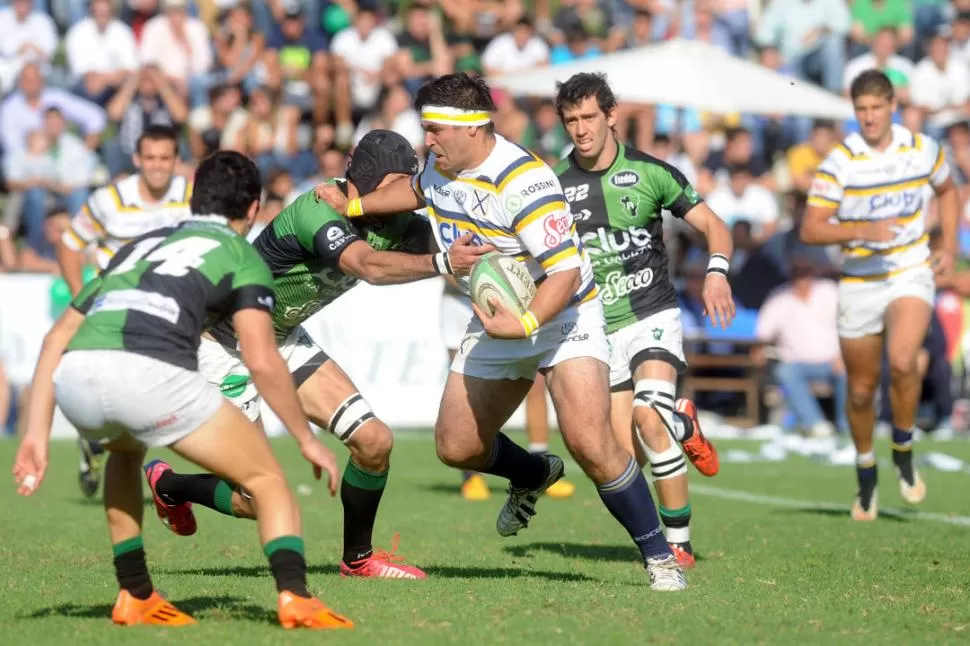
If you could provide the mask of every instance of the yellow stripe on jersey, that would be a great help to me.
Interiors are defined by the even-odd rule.
[[[497,189],[494,184],[479,179],[460,177],[458,176],[443,170],[435,163],[435,170],[444,177],[451,181],[455,181],[470,185],[484,190],[493,194],[497,193]]]
[[[493,237],[514,238],[515,236],[501,229],[484,226],[477,221],[463,220],[443,216],[429,204],[428,208],[428,214],[439,221],[455,225],[460,229],[468,230],[471,226],[481,234]]]
[[[854,187],[848,186],[844,188],[844,195],[847,197],[859,197],[876,195],[888,192],[923,187],[927,182],[928,177],[924,175],[913,178],[907,178],[896,182],[884,184],[880,184],[868,186],[858,186]]]
[[[515,226],[516,233],[523,231],[528,226],[540,218],[556,210],[563,210],[567,208],[565,202],[558,200],[546,204],[536,209],[520,220]]]
[[[814,175],[814,179],[820,179],[829,182],[838,186],[839,182],[834,175],[826,171],[822,170],[817,170]]]
[[[100,236],[106,236],[107,232],[104,226],[93,214],[93,213],[86,202],[81,209],[81,213],[87,216],[94,226],[96,233]]]
[[[851,247],[843,246],[842,250],[845,255],[854,258],[861,258],[873,256],[879,256],[894,255],[924,244],[928,242],[929,238],[928,234],[925,234],[916,240],[896,246],[880,249],[872,249],[864,247]],[[916,216],[907,216],[911,218]]]
[[[562,261],[574,256],[578,256],[578,252],[575,246],[570,246],[562,251],[544,260],[540,263],[543,269],[547,270]]]
[[[72,227],[67,227],[66,232],[80,249],[84,249],[88,244]]]
[[[841,202],[818,196],[810,196],[807,201],[808,206],[816,206],[824,208],[838,208]]]
[[[123,203],[116,183],[109,186],[109,192],[115,205],[115,209],[120,213],[126,213],[141,212],[145,209],[135,206],[128,206]]]
[[[182,203],[187,205],[191,198],[193,191],[194,187],[194,183],[186,180],[185,184],[185,188],[183,194],[183,198]]]
[[[865,154],[856,154],[851,151],[844,143],[840,143],[836,145],[836,149],[840,150],[850,159],[855,160],[859,160],[868,159],[868,156]]]
[[[939,171],[945,162],[945,158],[942,146],[939,146],[938,152],[936,160],[930,172],[931,177],[935,176]]]
[[[511,170],[507,169],[498,176],[505,175],[497,187],[499,192],[503,192],[510,183],[523,174],[533,170],[541,169],[545,167],[545,163],[540,160],[533,155],[528,161],[518,161],[519,165]]]
[[[905,272],[921,267],[929,266],[929,261],[922,261],[922,262],[909,266],[878,274],[874,274],[863,276],[855,276],[843,274],[840,278],[840,282],[855,283],[882,281]]]

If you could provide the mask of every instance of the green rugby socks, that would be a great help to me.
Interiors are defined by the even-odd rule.
[[[370,472],[356,465],[352,460],[348,460],[342,479],[340,495],[344,511],[344,537],[343,560],[345,564],[352,567],[354,563],[370,557],[373,553],[372,538],[378,508],[387,482],[388,472],[378,473]]]

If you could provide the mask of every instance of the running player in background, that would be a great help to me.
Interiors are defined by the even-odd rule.
[[[372,284],[394,284],[455,272],[466,273],[486,248],[459,243],[446,254],[430,255],[431,234],[427,220],[407,211],[391,217],[350,222],[310,192],[304,193],[274,219],[252,244],[273,273],[276,298],[273,320],[277,340],[295,384],[303,412],[312,422],[329,431],[351,451],[339,492],[344,511],[344,540],[340,571],[343,576],[424,579],[424,571],[401,562],[401,557],[373,548],[372,538],[377,512],[389,474],[393,433],[375,414],[346,373],[309,336],[302,323],[363,280]],[[247,497],[219,479],[205,474],[176,474],[167,463],[157,461],[145,466],[159,516],[178,534],[194,534],[193,502],[231,516],[253,518],[256,511]],[[348,180],[335,180],[330,186],[353,198],[401,177],[407,182],[418,169],[417,154],[405,138],[389,130],[373,130],[356,147],[347,171]],[[225,323],[210,331],[211,338],[202,337],[199,356],[200,372],[253,421],[260,419],[260,394],[243,363],[233,328]]]
[[[153,125],[146,128],[138,140],[133,160],[140,173],[96,190],[73,218],[56,251],[58,264],[73,297],[79,293],[83,285],[84,251],[93,245],[98,268],[103,270],[119,248],[130,240],[152,230],[175,225],[190,215],[189,204],[192,188],[190,180],[174,174],[178,155],[177,131],[167,126]],[[89,497],[96,495],[101,475],[103,452],[98,445],[81,438],[79,442],[81,453],[79,483],[84,496]]]
[[[17,454],[13,472],[21,494],[30,496],[44,480],[54,401],[83,436],[102,442],[110,453],[106,469],[104,500],[120,591],[111,615],[114,623],[183,626],[196,621],[175,608],[155,590],[146,565],[142,537],[141,465],[148,447],[168,446],[181,456],[247,488],[257,502],[259,535],[279,592],[278,617],[284,628],[351,628],[354,624],[330,611],[307,591],[299,509],[262,431],[221,396],[197,371],[197,350],[202,329],[211,316],[231,316],[249,369],[318,476],[326,469],[332,496],[338,476],[334,454],[316,439],[301,412],[297,396],[274,342],[272,327],[273,292],[270,271],[243,237],[256,216],[261,188],[259,174],[253,162],[236,152],[219,152],[200,163],[197,175],[199,185],[190,205],[196,214],[177,226],[154,231],[119,249],[101,276],[88,283],[48,334],[36,369],[28,414],[28,429]]]
[[[885,348],[891,374],[892,454],[901,495],[907,503],[918,504],[926,496],[926,488],[912,462],[912,438],[922,386],[916,360],[929,326],[935,294],[934,274],[949,274],[958,248],[957,238],[959,199],[940,145],[931,138],[891,123],[896,104],[892,83],[881,71],[872,70],[861,73],[851,84],[850,94],[861,131],[850,135],[828,155],[816,172],[800,234],[804,243],[821,245],[842,244],[843,263],[839,291],[839,336],[848,379],[848,419],[857,452],[858,492],[851,511],[854,520],[871,521],[878,517],[877,470],[872,440],[876,418],[874,400],[879,384]],[[930,192],[937,196],[942,237],[941,250],[931,254],[926,226]]]
[[[564,462],[552,454],[532,455],[499,431],[525,397],[537,372],[543,372],[559,419],[564,443],[595,485],[604,504],[627,531],[640,550],[653,589],[670,591],[686,589],[685,575],[664,538],[646,480],[634,460],[617,443],[609,428],[609,354],[602,311],[589,260],[576,233],[559,181],[549,167],[532,154],[495,133],[490,114],[495,108],[487,85],[462,73],[435,78],[420,89],[416,98],[431,153],[424,169],[413,182],[397,181],[363,198],[348,200],[344,194],[324,185],[316,190],[336,208],[354,218],[426,207],[440,248],[454,248],[455,241],[471,234],[477,244],[493,244],[499,251],[523,261],[539,287],[529,312],[518,318],[495,302],[492,316],[473,306],[476,314],[463,339],[448,376],[435,429],[437,455],[447,465],[508,478],[509,495],[495,526],[501,536],[512,536],[528,526],[539,496],[563,476]],[[458,283],[467,294],[467,278]]]
[[[663,240],[662,211],[667,210],[675,217],[684,219],[707,239],[710,258],[703,291],[706,311],[712,322],[726,328],[734,314],[734,304],[726,273],[732,250],[731,233],[677,169],[634,148],[618,143],[614,135],[616,99],[603,74],[579,73],[559,85],[556,106],[575,150],[555,168],[572,209],[582,243],[588,251],[605,312],[610,349],[611,425],[618,442],[643,465],[649,462],[668,541],[683,567],[695,565],[690,538],[691,508],[688,495],[687,468],[680,445],[699,472],[710,477],[718,472],[717,452],[701,432],[694,403],[686,399],[675,400],[677,376],[686,368],[680,312],[668,273],[668,259]]]

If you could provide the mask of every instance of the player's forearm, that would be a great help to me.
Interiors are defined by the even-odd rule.
[[[581,285],[581,274],[579,268],[549,274],[538,288],[530,310],[535,316],[540,326],[547,322],[559,314],[567,307]]]
[[[301,444],[313,437],[312,432],[304,415],[293,382],[286,365],[278,351],[274,349],[272,353],[266,352],[266,356],[253,360],[251,356],[247,364],[255,386],[270,407],[283,423],[291,435]]]
[[[733,238],[730,230],[720,217],[704,204],[699,204],[686,215],[687,221],[705,237],[710,255],[720,254],[730,261],[733,250]]]
[[[365,215],[384,215],[417,210],[425,205],[415,192],[411,185],[411,177],[406,177],[393,182],[386,186],[367,195],[360,199],[360,205]],[[348,206],[348,215],[354,215]]]
[[[76,296],[83,286],[83,253],[69,248],[64,242],[60,242],[56,248],[56,258],[62,274],[69,288],[72,297]]]
[[[53,375],[67,346],[84,317],[73,308],[69,308],[45,337],[33,378],[27,408],[26,432],[41,437],[49,437],[51,429],[55,405]]]
[[[828,221],[829,213],[812,213],[812,207],[809,207],[800,229],[799,236],[802,242],[809,245],[819,245],[844,244],[860,239],[862,235],[862,225],[834,223]]]
[[[376,252],[368,254],[357,272],[359,278],[372,285],[389,285],[407,283],[433,277],[439,274],[432,261],[433,255],[418,255],[399,252],[385,251],[387,252]]]
[[[958,190],[951,181],[944,190],[938,195],[940,224],[942,235],[942,248],[949,253],[956,253],[959,248],[958,235],[960,211],[960,202]]]

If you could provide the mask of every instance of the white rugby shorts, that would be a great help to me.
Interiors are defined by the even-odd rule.
[[[109,441],[127,432],[143,445],[150,447],[168,446],[189,435],[211,419],[224,403],[218,389],[207,382],[201,374],[146,356],[118,350],[75,350],[65,354],[54,374],[55,399],[66,418],[75,426],[82,437],[92,441]]]
[[[521,379],[534,380],[537,370],[548,368],[574,358],[590,357],[609,364],[609,352],[601,303],[598,298],[584,303],[569,307],[541,327],[530,338],[509,340],[491,338],[484,330],[478,317],[474,317],[468,327],[451,367],[452,372],[486,380]]]
[[[932,308],[934,304],[936,287],[932,269],[926,266],[920,266],[882,281],[850,282],[840,281],[838,289],[838,333],[841,338],[853,339],[882,333],[884,329],[884,317],[890,303],[903,297],[915,297],[925,301]]]
[[[445,348],[450,351],[457,351],[461,343],[470,322],[474,316],[469,297],[455,294],[445,291],[442,296],[441,309],[441,328],[442,338]]]
[[[611,391],[633,390],[633,373],[640,364],[648,360],[662,360],[674,366],[680,374],[686,369],[687,365],[684,353],[681,314],[680,308],[672,308],[655,313],[644,319],[626,326],[608,335],[610,346],[610,379]]]
[[[202,337],[198,354],[199,372],[252,421],[259,420],[261,398],[242,359],[239,349],[230,349],[213,340]],[[297,388],[329,359],[325,352],[317,345],[301,325],[292,331],[279,348]]]

